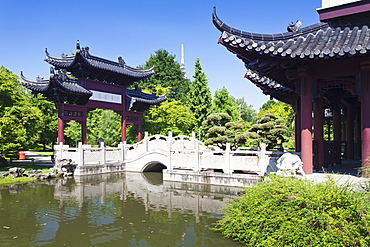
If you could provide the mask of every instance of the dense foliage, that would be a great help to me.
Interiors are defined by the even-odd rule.
[[[106,146],[117,146],[121,141],[121,122],[122,124],[121,116],[112,110],[96,109],[88,113],[87,130],[87,139],[88,144],[96,145],[98,138],[103,138]]]
[[[154,106],[148,111],[144,114],[143,125],[143,130],[149,133],[149,135],[160,134],[167,135],[169,131],[172,131],[173,135],[179,135],[183,134],[187,135],[191,135],[191,127],[193,126],[195,119],[189,107],[184,105],[179,101],[173,101],[169,102],[167,101],[158,106]]]
[[[16,75],[4,67],[0,67],[0,148],[0,155],[4,157],[15,157],[20,150],[25,150],[31,147],[36,142],[40,140],[40,137],[43,131],[43,121],[45,118],[41,110],[36,107],[31,100],[31,95],[23,88]]]
[[[370,212],[369,195],[351,190],[348,186],[338,187],[333,178],[326,183],[315,184],[311,181],[299,179],[278,177],[272,176],[250,188],[246,188],[244,194],[225,208],[226,215],[216,225],[216,229],[227,237],[243,243],[247,246],[324,246],[370,246]]]
[[[65,144],[70,145],[76,145],[76,147],[78,143],[82,141],[82,127],[80,123],[73,120],[66,122],[65,125],[64,131],[65,139]]]

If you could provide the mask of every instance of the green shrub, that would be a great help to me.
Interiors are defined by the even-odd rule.
[[[370,213],[369,195],[351,190],[348,186],[338,187],[333,179],[323,183],[316,184],[307,180],[271,176],[252,187],[245,189],[245,193],[225,208],[225,217],[216,223],[216,230],[221,232],[224,236],[246,244],[246,246],[353,246],[370,246]]]

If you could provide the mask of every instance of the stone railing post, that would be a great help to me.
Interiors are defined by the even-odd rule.
[[[118,144],[119,156],[119,160],[117,160],[121,163],[125,162],[124,161],[124,149],[123,142],[121,142]]]
[[[168,170],[171,171],[173,170],[172,163],[171,155],[172,147],[172,132],[170,131],[168,132],[167,145],[167,158],[168,166]]]
[[[145,132],[144,136],[145,150],[147,153],[149,150],[149,145],[148,132]]]
[[[59,145],[55,145],[54,147],[54,151],[55,150],[57,151],[55,152],[57,156],[58,157],[54,157],[55,159],[55,165],[58,164],[58,160],[64,159],[63,158],[63,142],[60,142]]]
[[[230,151],[231,153],[230,143],[226,143],[225,155],[226,167],[224,171],[224,173],[229,174],[233,173],[232,172],[230,165],[231,165],[230,159],[231,157]]]
[[[100,161],[101,165],[104,165],[106,161],[106,150],[104,142],[102,142],[101,145],[101,150],[100,148],[101,155],[101,159]]]
[[[84,152],[82,142],[79,142],[78,145],[78,152],[77,150],[79,159],[78,162],[77,160],[78,166],[83,166],[84,164]]]
[[[193,145],[193,149],[197,149],[197,141],[196,137],[195,132],[192,132],[192,140],[191,138]]]
[[[195,167],[194,171],[199,172],[200,170],[200,143],[195,143],[197,142],[195,138],[194,140],[195,149],[194,153],[195,161]]]
[[[261,149],[259,155],[259,166],[260,172],[259,170],[260,175],[262,175],[266,172],[264,171],[267,166],[266,161],[267,160],[266,157],[266,145],[265,143],[261,143]]]
[[[125,140],[123,143],[123,163],[126,163],[127,159],[127,152],[128,154],[127,149],[127,143]]]

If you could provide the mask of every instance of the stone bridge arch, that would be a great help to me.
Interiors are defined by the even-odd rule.
[[[162,163],[163,162],[157,161],[153,161],[149,162],[143,167],[141,172],[161,172],[162,174],[163,169],[167,169],[167,166]]]

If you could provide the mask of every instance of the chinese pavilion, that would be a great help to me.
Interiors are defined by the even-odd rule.
[[[158,105],[167,99],[165,95],[159,96],[143,93],[137,85],[133,90],[126,88],[141,80],[144,80],[154,74],[153,68],[146,70],[139,69],[128,66],[120,56],[116,62],[91,55],[88,47],[81,48],[78,40],[75,55],[69,56],[63,54],[60,58],[51,56],[46,49],[46,57],[45,61],[52,65],[50,79],[37,78],[37,80],[30,80],[21,75],[23,85],[34,93],[39,93],[45,96],[49,100],[55,103],[58,110],[58,143],[64,142],[64,125],[67,121],[74,120],[82,125],[82,142],[86,144],[86,118],[88,112],[97,108],[104,109],[110,109],[122,116],[122,141],[126,141],[126,125],[132,124],[137,126],[138,136],[138,140],[142,140],[142,116],[143,112],[153,105]]]
[[[370,1],[348,0],[323,0],[323,6],[318,11],[320,18],[320,23],[305,27],[301,27],[301,22],[289,25],[286,32],[275,34],[262,34],[246,32],[230,27],[218,18],[214,8],[213,17],[213,22],[216,28],[222,32],[219,42],[244,62],[246,69],[246,77],[266,94],[270,96],[293,106],[296,114],[295,122],[296,130],[296,151],[300,151],[305,173],[310,174],[315,170],[319,170],[331,163],[341,163],[342,155],[349,160],[361,158],[365,176],[370,176],[370,158],[370,32],[369,28],[370,20]],[[327,124],[328,134],[324,135],[324,128]]]

